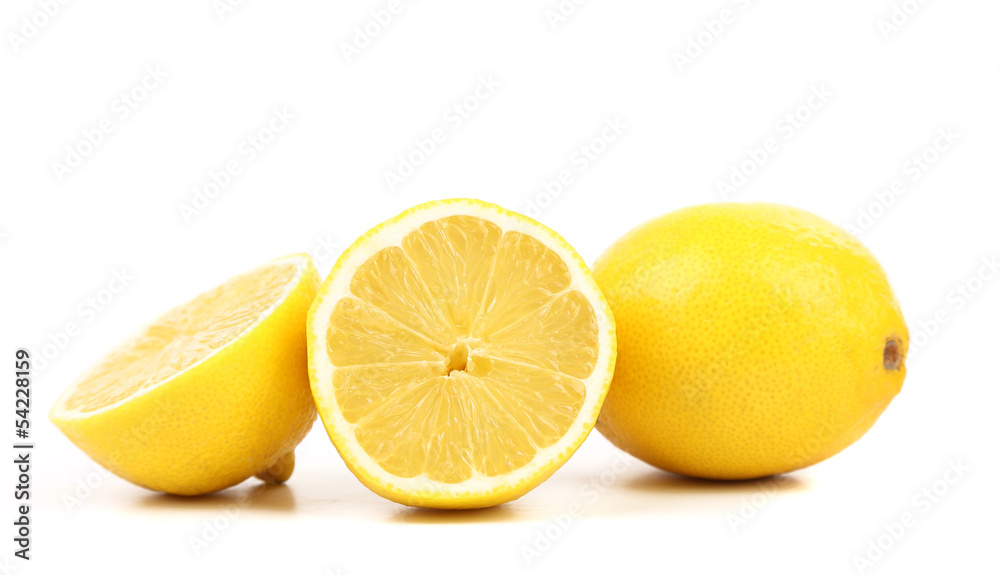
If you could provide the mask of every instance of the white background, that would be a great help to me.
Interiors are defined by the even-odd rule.
[[[998,499],[996,359],[1000,280],[980,278],[981,260],[999,255],[997,170],[1000,87],[1000,5],[994,1],[890,0],[589,1],[554,26],[546,14],[558,1],[402,1],[398,13],[349,60],[343,49],[387,2],[245,2],[221,16],[212,0],[153,4],[119,1],[70,2],[48,19],[34,0],[6,0],[0,10],[0,248],[3,354],[66,340],[34,381],[33,560],[12,560],[13,464],[3,464],[1,548],[8,573],[282,572],[347,574],[416,572],[857,573],[856,557],[877,557],[864,573],[983,572],[996,566]],[[888,270],[917,348],[902,392],[866,437],[831,460],[778,481],[718,484],[672,477],[631,459],[616,467],[620,453],[595,432],[564,469],[524,498],[494,509],[459,514],[403,508],[371,494],[349,474],[318,423],[298,451],[297,470],[286,488],[262,489],[254,480],[211,497],[181,499],[148,492],[101,472],[48,422],[46,413],[62,387],[123,337],[171,306],[272,257],[299,251],[312,252],[323,275],[346,245],[372,226],[423,200],[470,195],[522,212],[542,202],[535,216],[558,231],[591,262],[618,236],[647,218],[687,205],[723,200],[718,185],[770,137],[772,153],[727,200],[781,202],[805,208],[842,225],[866,226],[861,237]],[[384,176],[437,129],[445,140],[394,190]],[[180,212],[233,159],[242,170],[193,218]],[[251,159],[240,151],[284,106],[295,118]],[[133,279],[98,312],[80,312],[123,268]],[[550,203],[542,187],[566,169],[573,181]],[[208,548],[196,555],[190,543],[213,523],[223,526]],[[891,538],[883,527],[912,512],[917,522]],[[13,380],[0,426],[12,439]],[[64,174],[68,145],[86,153],[77,167]],[[112,129],[89,151],[85,134],[103,124]],[[606,141],[596,141],[607,121],[628,126]],[[940,129],[958,139],[931,153]],[[585,165],[579,147],[604,152]],[[934,162],[915,170],[912,157],[926,154]],[[461,102],[474,109],[463,117],[448,109]],[[482,77],[500,85],[475,95]],[[897,31],[885,26],[899,4]],[[946,472],[951,464],[968,468],[960,477]],[[787,113],[804,119],[791,131]],[[135,89],[133,108],[120,99]],[[69,321],[80,331],[62,338]],[[979,292],[960,297],[959,284]]]

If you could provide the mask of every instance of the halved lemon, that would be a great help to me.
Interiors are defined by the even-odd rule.
[[[293,450],[311,428],[316,415],[308,384],[305,327],[306,315],[320,282],[311,257],[301,254],[280,258],[234,278],[167,313],[109,353],[100,363],[64,391],[50,412],[50,419],[79,447],[102,466],[129,481],[150,489],[184,495],[204,494],[234,485],[254,475],[268,482],[287,480],[294,466]]]
[[[309,313],[308,336],[312,392],[328,434],[352,472],[375,493],[401,504],[436,508],[481,508],[513,500],[543,482],[573,454],[593,427],[610,383],[616,354],[614,319],[584,260],[558,235],[532,219],[481,201],[462,199],[431,202],[411,209],[369,231],[342,255],[321,289]]]

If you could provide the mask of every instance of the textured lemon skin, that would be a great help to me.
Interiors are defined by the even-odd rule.
[[[373,228],[353,243],[340,257],[322,286],[309,312],[308,329],[309,373],[316,405],[329,437],[347,466],[360,482],[377,495],[403,505],[436,509],[481,509],[512,501],[524,495],[548,479],[575,453],[594,427],[611,382],[617,355],[614,318],[589,269],[584,261],[566,240],[545,226],[525,216],[493,204],[473,199],[458,198],[428,202],[409,209]],[[326,338],[317,336],[315,326],[323,319],[317,316],[317,310],[321,309],[329,288],[354,251],[364,251],[372,239],[384,230],[390,229],[412,214],[449,205],[470,205],[520,220],[535,232],[544,234],[571,254],[573,261],[566,261],[566,265],[575,265],[593,285],[597,301],[591,301],[593,306],[601,308],[609,321],[609,363],[600,376],[603,383],[597,391],[598,397],[591,411],[580,414],[583,430],[568,445],[534,473],[515,483],[506,483],[489,490],[470,490],[462,492],[442,492],[430,481],[425,488],[416,491],[405,488],[372,474],[357,453],[347,448],[350,442],[338,430],[333,413],[340,410],[335,401],[325,399],[319,388],[329,384],[319,378],[317,364],[326,353]]]
[[[680,210],[645,223],[619,239],[595,262],[594,273],[616,317],[619,356],[612,385],[596,426],[614,444],[650,464],[675,473],[704,478],[734,480],[763,477],[809,466],[838,453],[864,435],[902,387],[906,363],[888,370],[883,363],[886,340],[894,340],[905,358],[909,333],[884,272],[869,251],[844,230],[808,212],[785,206],[755,203],[703,205]]]
[[[318,275],[310,257],[302,255],[293,257],[309,258],[296,287],[263,321],[198,364],[149,391],[102,412],[83,417],[68,417],[54,409],[50,417],[62,432],[97,463],[130,482],[152,490],[181,495],[201,495],[233,486],[256,474],[287,478],[289,470],[275,464],[303,439],[317,416],[309,388],[305,331],[305,317],[319,285]]]

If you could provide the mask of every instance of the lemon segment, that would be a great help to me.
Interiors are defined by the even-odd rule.
[[[308,320],[312,390],[329,435],[352,471],[374,492],[400,503],[433,507],[484,507],[517,498],[545,479],[573,453],[593,426],[613,370],[615,351],[613,317],[584,263],[562,238],[536,222],[493,205],[471,200],[452,200],[420,205],[370,231],[345,252],[321,289]]]

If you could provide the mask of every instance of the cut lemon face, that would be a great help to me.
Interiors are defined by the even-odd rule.
[[[561,237],[537,222],[494,205],[474,200],[447,200],[420,205],[371,230],[344,253],[322,287],[309,315],[308,334],[312,392],[329,435],[351,471],[375,493],[402,504],[440,508],[479,508],[514,500],[542,482],[568,459],[593,428],[613,372],[616,349],[613,316],[584,262]]]
[[[228,487],[255,475],[268,482],[285,481],[292,472],[294,448],[309,430],[317,414],[309,391],[304,320],[320,282],[310,256],[293,255],[273,261],[232,279],[168,312],[118,347],[65,391],[50,411],[50,419],[77,445],[102,466],[139,486],[181,495],[203,494]]]

